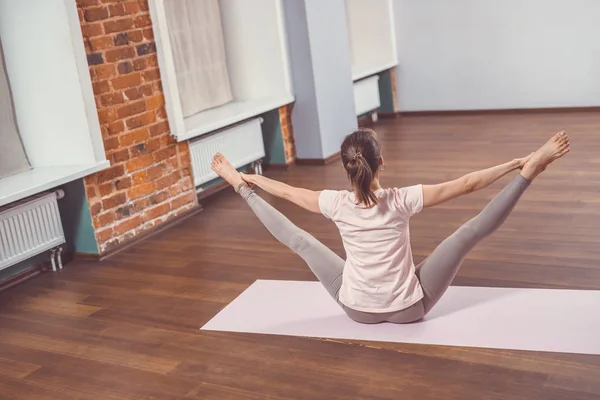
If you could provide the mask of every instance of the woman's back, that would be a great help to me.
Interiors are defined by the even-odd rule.
[[[358,205],[354,193],[347,191],[322,191],[319,200],[319,207],[324,216],[334,221],[342,237],[347,256],[339,298],[342,303],[355,310],[370,312],[389,312],[404,309],[419,301],[423,296],[420,284],[416,276],[410,244],[409,221],[411,216],[421,211],[423,204],[422,186],[418,185],[406,188],[379,189],[374,192],[377,198],[377,204],[369,208]]]

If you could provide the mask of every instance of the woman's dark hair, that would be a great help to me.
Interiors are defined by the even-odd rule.
[[[377,198],[371,188],[371,184],[379,167],[381,155],[381,148],[375,132],[370,129],[361,128],[346,137],[342,144],[341,148],[342,162],[356,194],[359,204],[363,204],[368,207],[377,204]]]

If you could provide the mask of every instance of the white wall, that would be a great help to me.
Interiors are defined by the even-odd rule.
[[[294,88],[296,99],[293,110],[292,117],[297,154],[299,159],[324,159],[338,152],[344,137],[356,129],[357,123],[354,106],[349,39],[345,0],[285,0],[284,5]]]
[[[324,158],[320,127],[319,112],[316,96],[315,79],[312,64],[312,51],[309,36],[308,16],[306,11],[305,0],[284,0],[284,9],[290,55],[291,76],[294,87],[295,103],[291,117],[294,130],[295,147],[298,158]]]
[[[0,34],[3,40],[7,72],[12,88],[16,115],[22,139],[29,159],[33,167],[85,164],[91,164],[104,159],[100,133],[80,30],[77,19],[77,30],[72,32],[72,19],[78,18],[74,3],[59,0],[0,0]],[[82,60],[76,59],[77,49],[81,54]],[[78,50],[74,45],[75,39],[79,45]],[[93,107],[93,116],[88,110]],[[90,123],[88,116],[93,118]]]
[[[346,0],[346,4],[352,61],[352,73],[354,80],[387,69],[397,64],[394,22],[391,0]]]
[[[402,111],[433,110],[493,109],[593,106],[600,106],[600,0],[395,0],[395,8],[399,67],[397,71],[399,106]]]
[[[322,152],[321,156],[306,158],[326,158],[338,152],[345,136],[357,128],[350,62],[350,47],[348,37],[348,25],[344,14],[345,4],[344,0],[305,0],[308,25],[308,35],[311,48],[311,56],[316,102],[319,115],[319,126],[321,134]],[[297,119],[293,121],[295,133],[299,131],[296,127]],[[298,157],[305,157],[299,151]]]

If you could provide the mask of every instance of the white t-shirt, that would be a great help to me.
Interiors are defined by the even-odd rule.
[[[422,184],[405,188],[378,189],[375,193],[380,203],[371,208],[357,205],[354,193],[347,191],[323,190],[319,197],[319,206],[323,215],[333,221],[339,229],[347,256],[339,298],[342,304],[357,311],[380,313],[398,311],[409,307],[423,298],[422,288],[416,275],[410,243],[409,218],[423,209],[423,199]]]

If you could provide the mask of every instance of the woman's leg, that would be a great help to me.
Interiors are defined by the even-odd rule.
[[[423,306],[428,313],[445,292],[454,278],[467,254],[484,238],[492,233],[502,225],[530,183],[524,176],[518,175],[475,217],[463,225],[435,249],[428,258],[417,267],[417,274],[424,292]]]
[[[478,215],[466,223],[438,246],[417,268],[417,273],[424,292],[423,304],[425,313],[428,313],[439,300],[452,282],[468,252],[472,250],[476,244],[499,228],[509,215],[533,179],[542,172],[553,161],[561,157],[569,151],[569,143],[566,134],[560,133],[552,138],[534,154],[518,176],[513,179]]]
[[[301,257],[333,298],[337,301],[342,279],[342,275],[345,262],[336,254],[312,236],[295,225],[286,217],[256,194],[252,189],[242,184],[238,192],[247,203],[261,222],[275,238]]]
[[[342,280],[342,275],[345,262],[332,251],[306,232],[294,225],[290,220],[261,198],[244,182],[240,174],[223,155],[217,154],[213,159],[212,168],[215,172],[233,186],[247,203],[261,222],[276,239],[300,256],[306,263],[331,296],[337,301]]]

